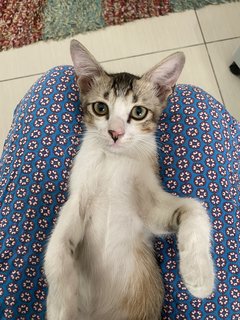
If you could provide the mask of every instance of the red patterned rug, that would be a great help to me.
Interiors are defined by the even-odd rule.
[[[227,2],[231,2],[231,0],[136,0],[70,0],[0,0],[0,51],[23,46],[42,40],[54,39],[55,40],[62,39],[80,33],[106,27],[110,25],[115,25],[120,24],[134,20],[156,16],[166,15],[170,12],[179,11],[198,8],[208,4],[213,4]]]
[[[160,1],[150,1],[146,0],[144,1],[134,0],[130,1],[124,0],[119,1],[111,0],[104,0],[103,13],[104,19],[107,25],[113,25],[120,24],[131,21],[137,19],[147,18],[150,17],[163,15],[167,14],[170,10],[170,1],[166,0]]]
[[[10,48],[19,47],[38,41],[42,39],[43,21],[43,11],[46,0],[0,0],[0,51],[5,50]]]

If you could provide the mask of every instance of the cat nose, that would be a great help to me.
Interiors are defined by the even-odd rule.
[[[118,130],[108,130],[109,135],[110,135],[114,142],[115,142],[119,139],[118,138],[124,135],[124,131],[120,129]]]

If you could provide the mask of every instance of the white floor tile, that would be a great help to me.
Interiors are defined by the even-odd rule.
[[[11,125],[14,110],[17,105],[24,96],[33,83],[40,77],[38,76],[32,76],[34,77],[23,78],[21,79],[8,81],[4,82],[0,82],[0,155],[1,155],[3,144]]]
[[[240,45],[240,37],[239,39],[235,39],[217,42],[208,44],[208,49],[218,81],[220,88],[226,107],[229,111],[236,119],[240,120],[240,77],[235,76],[229,71],[229,67],[232,62],[232,56],[234,52]]]
[[[173,13],[169,15],[140,20],[92,32],[75,36],[74,37],[83,43],[96,57],[100,61],[105,61],[138,55],[175,48],[188,46],[198,44],[203,42],[198,22],[194,10],[178,13]],[[44,72],[54,66],[64,64],[72,64],[69,52],[69,48],[70,38],[58,41],[39,42],[29,46],[0,53],[0,80],[2,80]]]
[[[186,56],[186,63],[181,76],[180,77],[178,83],[185,83],[194,85],[198,86],[202,88],[208,92],[221,102],[221,98],[208,56],[207,51],[204,45],[197,46],[186,48],[182,50]],[[111,72],[128,71],[128,72],[140,75],[149,69],[155,64],[159,62],[164,58],[176,51],[175,49],[170,51],[146,55],[139,57],[131,58],[104,63],[102,64],[106,69],[107,71]]]
[[[197,13],[206,42],[214,41],[236,37],[240,37],[240,2],[225,3],[227,4],[215,5],[207,6],[203,8],[196,11]]]

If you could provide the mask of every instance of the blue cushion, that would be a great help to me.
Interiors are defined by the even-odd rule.
[[[43,261],[45,246],[60,208],[67,198],[67,183],[72,162],[82,140],[83,132],[82,112],[73,69],[70,65],[53,68],[40,78],[32,87],[16,108],[13,123],[5,144],[0,166],[0,295],[2,304],[0,310],[0,319],[45,319],[47,285],[43,271]],[[239,203],[237,185],[239,178],[238,164],[239,150],[239,128],[236,120],[232,118],[222,105],[200,88],[187,85],[178,85],[173,95],[169,98],[168,105],[159,122],[156,138],[159,146],[159,171],[164,188],[169,191],[178,195],[199,198],[208,209],[213,226],[212,243],[212,252],[216,266],[216,290],[209,298],[202,300],[192,297],[185,287],[179,274],[178,255],[175,236],[169,236],[162,239],[156,237],[154,244],[156,255],[163,277],[166,291],[162,319],[228,319],[237,320],[239,312],[239,287],[237,281],[239,274],[238,248],[239,244]]]

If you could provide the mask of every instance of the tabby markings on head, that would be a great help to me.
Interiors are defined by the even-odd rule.
[[[133,92],[133,81],[135,80],[139,80],[140,78],[140,77],[130,74],[131,73],[121,72],[123,73],[111,74],[109,75],[112,79],[113,80],[112,85],[112,87],[111,87],[114,91],[115,96],[119,97],[121,95],[126,96],[131,92]],[[135,94],[134,96],[134,100],[137,100],[137,96]]]

